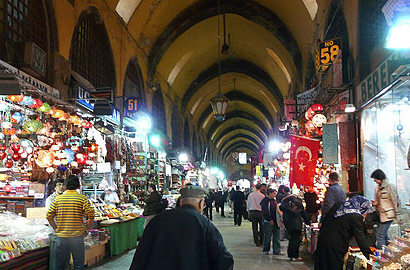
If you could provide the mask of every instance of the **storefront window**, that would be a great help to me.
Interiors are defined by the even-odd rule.
[[[407,181],[410,179],[410,172],[407,159],[410,141],[410,121],[409,117],[410,113],[410,82],[407,82],[394,90],[389,92],[377,100],[362,112],[361,124],[362,128],[363,154],[364,186],[365,196],[374,200],[375,184],[370,176],[375,169],[380,168],[386,173],[389,183],[395,187],[397,194],[403,205],[410,201],[410,186]]]

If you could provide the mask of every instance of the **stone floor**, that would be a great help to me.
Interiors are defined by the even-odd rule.
[[[218,228],[223,236],[225,244],[230,252],[234,255],[235,264],[234,269],[237,270],[273,270],[277,269],[286,270],[294,269],[299,270],[304,270],[313,269],[313,261],[310,255],[301,248],[301,255],[304,260],[303,262],[289,262],[286,255],[282,256],[264,255],[260,247],[256,247],[253,243],[252,236],[251,223],[245,220],[240,227],[233,225],[233,219],[229,214],[227,218],[221,218],[218,214],[214,215],[214,223]],[[89,269],[102,270],[120,270],[129,268],[135,250],[131,250],[112,259],[107,259],[94,266],[87,268]],[[286,254],[287,241],[282,241],[282,252]]]

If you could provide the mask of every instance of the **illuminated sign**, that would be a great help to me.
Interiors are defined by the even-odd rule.
[[[325,41],[319,44],[319,45],[316,49],[316,71],[319,72],[323,72],[327,70],[330,65],[331,65],[338,55],[340,50],[341,50],[341,38],[336,38],[331,40]]]

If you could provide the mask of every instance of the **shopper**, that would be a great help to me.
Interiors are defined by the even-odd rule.
[[[114,187],[110,187],[106,190],[105,191],[104,202],[108,205],[114,207],[116,207],[116,203],[117,205],[120,201],[117,193],[116,192]]]
[[[376,238],[376,248],[381,250],[383,245],[387,245],[388,239],[388,231],[390,226],[393,221],[397,216],[397,204],[396,195],[392,186],[389,184],[385,174],[382,170],[378,169],[371,174],[371,176],[376,184],[375,199],[373,202],[375,209],[379,214],[380,222],[379,220]]]
[[[317,248],[315,252],[315,270],[342,270],[343,268],[344,258],[349,246],[349,240],[354,236],[363,254],[368,258],[372,253],[364,236],[364,219],[367,213],[371,212],[371,205],[369,200],[361,196],[356,196],[343,203],[339,202],[334,205],[322,222],[321,230],[318,237]]]
[[[232,254],[228,252],[224,244],[223,239],[217,228],[205,217],[201,215],[204,205],[204,199],[207,192],[202,188],[195,186],[192,186],[181,189],[181,207],[164,213],[155,217],[146,228],[141,238],[133,259],[130,270],[161,270],[165,269],[170,270],[208,270],[212,269],[219,270],[228,270],[233,269],[234,260]]]
[[[53,190],[55,191],[50,195],[47,198],[45,204],[46,210],[48,210],[49,209],[52,202],[57,196],[63,194],[66,188],[64,184],[65,179],[57,179],[54,183],[53,181],[54,186]]]
[[[49,209],[46,215],[47,220],[56,233],[57,237],[56,246],[56,269],[64,269],[70,259],[70,254],[72,255],[74,262],[74,270],[84,269],[84,236],[86,236],[91,228],[94,220],[94,211],[87,197],[76,192],[76,189],[80,188],[80,182],[77,176],[71,175],[67,177],[65,184],[67,189],[64,194],[58,196],[53,200]],[[85,228],[83,219],[84,215],[88,217],[87,224]]]
[[[290,261],[299,261],[303,260],[299,257],[300,240],[302,228],[302,218],[306,224],[310,226],[310,222],[307,216],[303,206],[302,201],[298,196],[292,194],[287,196],[288,197],[283,198],[280,208],[283,213],[283,219],[285,227],[288,232],[290,237],[289,242],[287,253]]]
[[[267,193],[267,184],[263,183],[261,185],[261,193],[265,195],[266,197]]]
[[[155,184],[149,184],[148,190],[149,194],[149,195],[145,200],[145,205],[143,213],[143,215],[145,218],[144,228],[147,226],[150,221],[154,218],[157,213],[157,206],[160,202],[162,197],[160,193],[157,191],[156,186]]]
[[[282,199],[290,194],[290,188],[284,185],[280,185],[278,189],[277,198],[276,196],[277,203],[281,203]]]
[[[227,202],[228,196],[228,190],[224,190],[222,193],[222,199],[220,203],[221,213],[221,217],[226,217],[224,213],[225,203]]]
[[[222,196],[223,194],[222,190],[215,189],[214,195],[215,209],[218,214],[219,212],[219,210],[221,207]]]
[[[244,211],[245,197],[244,193],[240,190],[240,186],[236,186],[236,191],[233,193],[232,198],[234,209],[234,225],[236,225],[241,226],[243,211]]]
[[[261,193],[261,184],[257,184],[255,187],[256,190],[249,194],[249,196],[247,202],[247,209],[249,212],[249,218],[252,223],[253,238],[256,246],[261,246],[262,244],[263,239],[262,218],[262,209],[260,204],[263,198],[265,198],[265,195]]]
[[[325,194],[325,196],[322,211],[322,219],[323,219],[333,206],[334,204],[338,202],[342,202],[346,201],[346,193],[339,184],[339,175],[335,172],[333,172],[329,174],[329,184],[330,184]]]
[[[306,211],[309,219],[311,223],[315,223],[318,222],[318,211],[320,210],[321,206],[320,201],[319,203],[318,197],[312,186],[306,187],[306,191],[304,195],[304,198],[306,206]]]
[[[261,205],[263,217],[263,227],[264,231],[263,246],[263,254],[269,254],[271,243],[272,240],[273,248],[273,255],[281,255],[280,236],[280,231],[277,220],[277,204],[276,199],[277,191],[274,189],[267,189],[267,196],[261,201]]]
[[[214,199],[214,194],[212,190],[213,189],[209,189],[207,196],[205,198],[205,207],[203,211],[204,215],[212,221],[213,217],[212,216],[213,205]]]

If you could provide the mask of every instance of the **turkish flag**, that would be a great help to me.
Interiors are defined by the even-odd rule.
[[[313,181],[315,174],[315,170],[317,162],[320,141],[296,136],[291,136],[290,163],[290,171],[289,180],[292,187],[295,182],[299,188],[300,185],[309,186],[313,186]]]

